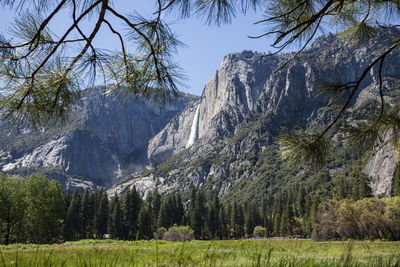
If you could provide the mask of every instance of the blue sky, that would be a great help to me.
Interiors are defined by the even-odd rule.
[[[224,56],[230,53],[245,50],[249,50],[265,52],[274,50],[270,46],[273,40],[264,38],[262,39],[251,39],[247,37],[250,35],[257,35],[263,33],[264,29],[262,25],[253,25],[253,23],[262,18],[262,14],[258,13],[250,12],[245,15],[238,15],[231,24],[218,27],[214,26],[213,27],[207,26],[198,18],[194,17],[184,20],[177,20],[175,16],[171,14],[165,17],[172,29],[186,46],[179,49],[178,53],[176,57],[176,61],[183,69],[187,77],[187,87],[180,88],[181,91],[190,93],[200,95],[205,85],[211,78],[219,68],[220,63]],[[115,0],[114,5],[117,10],[123,14],[127,14],[132,11],[136,10],[146,17],[152,16],[154,9],[154,1],[125,0]],[[118,49],[119,42],[110,32],[103,31],[96,41],[95,46],[110,49]],[[5,27],[15,13],[6,9],[1,9],[0,14],[2,20],[0,31],[4,31]],[[65,19],[62,16],[52,25],[54,32],[65,27]],[[90,29],[92,26],[89,22],[86,29]]]

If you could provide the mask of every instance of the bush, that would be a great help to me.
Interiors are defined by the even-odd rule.
[[[259,226],[254,227],[253,236],[258,238],[265,237],[266,237],[267,233],[267,229],[263,227]]]
[[[320,206],[313,219],[313,230],[312,239],[317,241],[324,240],[339,240],[344,238],[348,238],[360,240],[365,239],[385,239],[393,241],[400,240],[400,197],[393,197],[384,199],[368,198],[357,201],[346,199],[340,201],[332,200],[324,203]]]
[[[170,241],[190,241],[194,239],[194,233],[192,229],[188,226],[180,226],[174,225],[165,232],[163,236],[163,240]]]
[[[158,227],[160,228],[157,228],[153,235],[154,239],[163,239],[164,234],[167,230],[167,229],[163,227]]]

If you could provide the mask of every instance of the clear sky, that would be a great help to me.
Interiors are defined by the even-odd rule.
[[[205,85],[211,78],[219,67],[224,56],[230,53],[245,50],[262,51],[260,52],[274,51],[270,46],[272,39],[251,39],[247,37],[250,35],[257,35],[263,33],[264,27],[261,25],[253,25],[253,23],[262,18],[262,14],[257,14],[250,12],[245,15],[238,15],[230,25],[224,25],[219,27],[213,26],[206,26],[200,19],[195,17],[185,20],[177,20],[173,14],[169,14],[165,18],[169,23],[172,29],[178,36],[179,40],[183,42],[186,46],[179,49],[178,53],[176,57],[176,62],[182,67],[187,78],[187,87],[180,88],[181,91],[190,93],[200,95]],[[154,5],[155,1],[131,0],[114,0],[114,5],[117,10],[123,14],[127,14],[132,11],[137,10],[146,17],[152,17],[152,12],[156,9]],[[104,31],[96,40],[95,45],[104,48],[113,49],[117,49],[119,45],[118,41],[111,33]],[[0,31],[3,32],[14,12],[3,8],[0,12],[1,20]],[[54,29],[65,27],[65,19],[61,17],[52,25]],[[89,29],[94,26],[89,23],[87,29]]]

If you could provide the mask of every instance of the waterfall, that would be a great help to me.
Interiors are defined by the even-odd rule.
[[[197,134],[198,129],[198,125],[199,115],[200,104],[199,104],[196,110],[193,120],[189,137],[186,147],[187,148],[193,144],[197,138],[198,132]]]

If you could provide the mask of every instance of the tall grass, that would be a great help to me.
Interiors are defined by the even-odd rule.
[[[311,241],[289,240],[268,240],[208,241],[177,242],[155,241],[133,241],[135,242],[104,240],[84,240],[76,242],[70,242],[58,245],[46,246],[14,246],[0,248],[0,266],[41,266],[45,267],[54,266],[100,267],[139,266],[285,266],[338,266],[349,267],[368,266],[391,267],[400,266],[400,242],[326,242],[316,243]]]

